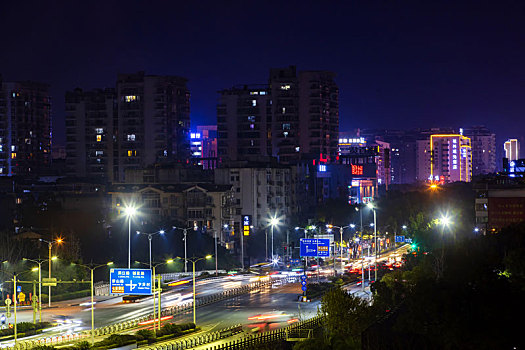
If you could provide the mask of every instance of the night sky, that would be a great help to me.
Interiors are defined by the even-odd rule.
[[[36,80],[52,84],[55,143],[64,143],[64,91],[75,88],[114,87],[117,73],[145,70],[147,74],[181,75],[188,78],[192,97],[192,125],[215,123],[216,91],[238,84],[267,82],[269,68],[297,65],[300,70],[330,70],[336,72],[340,91],[341,130],[372,127],[391,128],[485,125],[497,133],[499,143],[508,137],[523,137],[525,126],[525,2],[492,1],[490,5],[468,2],[445,1],[397,2],[353,1],[221,1],[2,1],[0,5],[0,27],[2,35],[0,53],[0,72],[6,80]]]

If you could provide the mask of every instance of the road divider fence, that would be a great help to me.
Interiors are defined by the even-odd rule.
[[[246,294],[264,287],[270,287],[275,284],[295,283],[300,279],[298,275],[273,278],[271,276],[262,278],[258,281],[240,287],[227,290],[207,296],[201,297],[196,299],[196,307],[206,306],[220,301]],[[44,345],[56,345],[85,340],[91,336],[91,329],[82,331],[62,336],[47,337],[29,340],[18,341],[16,346],[4,348],[7,350],[22,350],[31,349],[37,346]],[[154,319],[153,313],[149,315],[145,316],[122,322],[94,329],[95,336],[100,336],[109,335],[132,329],[137,327],[141,324]],[[193,308],[193,301],[191,300],[183,304],[175,306],[165,307],[161,310],[161,316],[174,316],[189,311]]]

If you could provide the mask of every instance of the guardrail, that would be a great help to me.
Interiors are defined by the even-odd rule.
[[[261,280],[241,287],[228,290],[208,296],[196,299],[196,307],[200,307],[231,298],[245,294],[262,287],[279,283],[290,283],[298,280],[300,276],[285,276],[287,277],[274,278],[268,277],[268,280]],[[91,334],[91,330],[87,330],[68,335],[42,338],[17,342],[16,346],[4,348],[8,350],[14,350],[29,349],[41,345],[53,345],[82,340],[89,338]],[[142,317],[94,329],[95,336],[109,335],[137,327],[142,322],[148,321],[154,318],[153,314]],[[189,301],[181,305],[161,309],[161,316],[177,315],[192,309],[193,305],[193,301]]]
[[[140,349],[149,350],[171,350],[186,349],[190,349],[197,346],[202,345],[216,341],[242,332],[242,325],[238,325],[227,328],[214,332],[196,336],[190,337],[185,339],[169,341],[170,342],[164,342],[161,344],[143,347]]]
[[[234,340],[230,342],[210,347],[205,350],[239,349],[243,349],[247,347],[280,340],[284,340],[288,338],[288,334],[297,332],[301,330],[310,329],[313,327],[318,327],[322,321],[322,316],[318,315],[311,318],[288,326],[284,328],[255,335],[247,335],[245,338]],[[140,349],[149,350],[177,350],[188,349],[214,342],[221,339],[229,337],[242,332],[242,325],[238,325],[232,327],[204,335],[196,336],[181,340],[177,340],[166,342],[161,344],[143,347]]]
[[[323,316],[319,315],[307,320],[279,329],[255,335],[247,335],[245,338],[234,340],[230,342],[217,345],[206,349],[207,350],[231,350],[244,349],[263,344],[278,341],[286,340],[289,333],[304,329],[310,329],[318,327],[322,323]],[[167,348],[154,347],[149,349],[156,350],[163,350]],[[183,349],[185,348],[170,348],[173,350]]]

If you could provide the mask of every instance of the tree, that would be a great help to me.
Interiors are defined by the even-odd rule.
[[[325,329],[329,342],[333,348],[359,349],[361,332],[370,324],[371,318],[370,308],[367,301],[348,293],[340,288],[333,288],[324,294],[321,304],[321,312],[325,317]]]

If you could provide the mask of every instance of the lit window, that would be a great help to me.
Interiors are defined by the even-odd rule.
[[[168,154],[167,150],[164,150],[163,153],[166,158],[168,155]]]
[[[17,154],[13,152],[12,154],[11,152],[11,158],[14,159],[15,159],[17,155],[15,155]]]
[[[259,94],[262,95],[266,95],[266,91],[260,91]]]
[[[282,125],[282,129],[285,130],[290,130],[291,128],[291,124],[287,123],[283,124]]]
[[[282,114],[285,114],[286,112],[286,107],[282,107]]]
[[[252,91],[251,90],[250,95],[258,95],[258,91]]]
[[[257,100],[252,100],[252,105],[253,107],[257,106]]]
[[[127,137],[127,141],[135,141],[136,139],[136,135],[134,134],[128,134]]]
[[[98,150],[95,152],[96,156],[100,156],[103,155],[103,151],[102,150]]]
[[[3,150],[3,145],[0,145],[0,152],[4,151]]]
[[[295,151],[298,152],[300,151],[300,147],[295,147]]]
[[[281,90],[288,90],[292,87],[288,84],[284,84],[286,85],[281,85]]]
[[[101,142],[102,138],[102,135],[97,135],[96,140],[97,138],[97,142]]]
[[[249,122],[250,122],[254,123],[255,121],[255,116],[248,116],[247,118]]]
[[[283,131],[284,137],[287,137],[289,133],[290,132],[286,131],[284,133]]]
[[[128,150],[127,155],[128,153],[128,157],[131,157],[133,152],[132,150]]]
[[[137,100],[137,96],[133,95],[128,95],[130,96],[124,96],[125,103],[126,102],[132,102]]]
[[[13,144],[11,147],[11,151],[14,152],[15,151],[15,147]]]
[[[254,124],[250,124],[250,129],[254,129]]]
[[[103,134],[103,128],[96,128],[95,130],[97,134]]]

